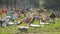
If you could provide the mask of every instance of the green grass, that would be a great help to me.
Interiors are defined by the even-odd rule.
[[[26,33],[22,32],[20,32],[20,29],[19,31],[17,26],[19,26],[19,25],[15,25],[7,27],[6,25],[4,28],[0,26],[0,34],[16,34],[18,32],[20,34],[60,34],[60,22],[58,22],[58,18],[56,18],[55,23],[55,24],[52,23],[48,25],[44,25],[44,27],[37,27],[39,28],[35,27],[31,27],[28,29],[28,33],[24,32]],[[36,19],[33,23],[34,24],[38,24],[39,23]],[[20,25],[27,26],[29,24],[24,23]],[[19,19],[20,18],[16,19],[18,22]],[[20,20],[22,18],[23,19],[21,16]]]
[[[38,27],[40,28],[34,27],[30,27],[28,30],[29,33],[27,34],[31,33],[40,34],[38,33],[43,34],[60,34],[60,22],[55,22],[57,23],[53,24],[52,23],[48,25],[45,25],[45,27]],[[0,27],[0,34],[14,34],[18,32],[19,31],[17,27],[19,25],[15,25],[7,27],[6,26],[3,28],[4,27]],[[24,25],[24,26],[28,24],[24,23],[20,25]],[[20,32],[18,33],[22,34],[22,32]],[[35,21],[33,22],[38,22],[36,21]],[[25,34],[24,32],[23,34]],[[57,21],[57,20],[56,19],[56,21]]]

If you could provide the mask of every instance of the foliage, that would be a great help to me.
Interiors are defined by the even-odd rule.
[[[46,0],[45,7],[47,8],[54,9],[58,8],[59,10],[60,6],[60,0]]]

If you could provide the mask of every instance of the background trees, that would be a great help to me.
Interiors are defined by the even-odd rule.
[[[16,0],[16,3],[15,0],[0,0],[0,4],[6,4],[11,5],[15,4],[13,5],[17,4],[19,6],[26,6],[26,7],[31,6],[34,7],[32,6],[36,7],[39,7],[40,4],[39,3],[40,0]],[[42,0],[45,2],[43,6],[49,9],[60,9],[60,0]]]
[[[60,9],[60,0],[47,0],[44,2],[46,2],[44,6],[47,8],[53,9],[57,9],[55,8]]]
[[[21,6],[25,7],[23,6],[27,7],[31,7],[29,6],[34,7],[32,6],[37,7],[39,7],[39,0],[0,0],[0,4],[12,5],[14,5],[15,7],[15,5],[23,7]],[[15,1],[16,1],[16,2],[15,3]]]

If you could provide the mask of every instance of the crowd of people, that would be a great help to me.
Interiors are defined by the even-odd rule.
[[[32,11],[28,9],[19,9],[17,8],[13,9],[15,8],[10,9],[9,7],[9,9],[5,7],[6,8],[0,9],[0,18],[1,16],[0,21],[1,26],[3,26],[5,22],[6,23],[7,23],[11,21],[11,19],[13,23],[14,21],[14,20],[22,16],[26,17],[22,20],[19,21],[21,22],[17,24],[26,23],[33,23],[33,22],[35,19],[39,21],[39,23],[41,19],[42,22],[46,22],[46,20],[50,20],[50,17],[53,21],[53,23],[55,23],[55,19],[56,15],[53,13],[50,15],[49,16],[46,12],[43,11],[45,10],[34,11],[33,9]],[[3,17],[2,14],[5,13],[7,15]],[[44,14],[40,15],[41,12],[42,14],[42,12],[46,13],[46,14],[42,15]],[[28,15],[27,13],[31,12],[30,11],[32,12]],[[26,14],[27,14],[27,15],[26,16]]]

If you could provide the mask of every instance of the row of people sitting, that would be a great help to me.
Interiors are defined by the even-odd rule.
[[[42,17],[37,14],[36,15],[33,11],[33,13],[26,17],[25,19],[21,20],[20,19],[20,24],[24,22],[26,23],[30,23],[34,21],[36,18],[39,22],[41,18],[41,21],[44,22],[49,18],[46,17],[49,17],[53,19],[54,20],[56,16],[55,16],[53,12],[50,16],[46,15],[45,15]],[[1,21],[0,19],[1,25],[3,25],[3,23],[7,21],[8,22],[9,22],[8,18],[9,19],[15,20],[13,19],[18,18],[18,14],[15,12],[12,17],[12,18],[3,17]],[[11,16],[10,15],[10,17],[11,17]],[[4,22],[4,20],[5,20],[5,21]]]

